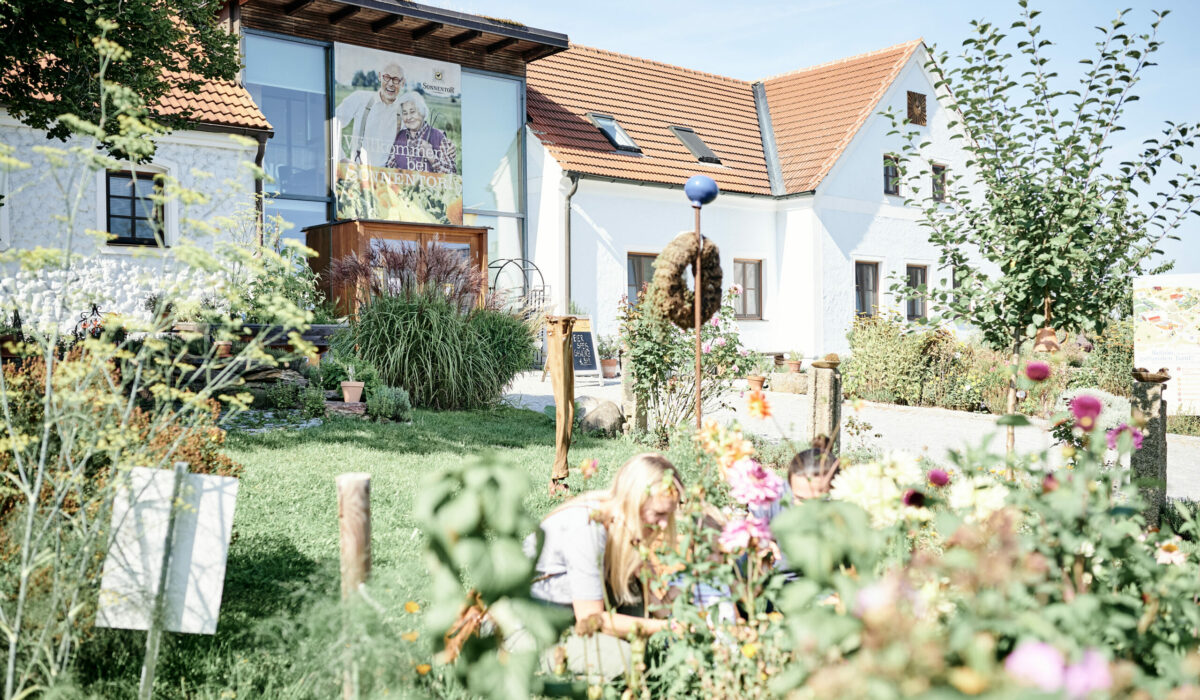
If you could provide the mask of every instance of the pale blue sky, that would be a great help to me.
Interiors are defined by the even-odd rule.
[[[922,37],[927,43],[954,55],[969,32],[971,19],[984,19],[1008,27],[1019,14],[1016,0],[995,0],[988,3],[938,0],[758,0],[739,2],[711,0],[608,0],[596,4],[566,0],[424,0],[451,9],[513,19],[534,27],[566,33],[574,42],[742,79],[761,78]],[[1042,11],[1043,36],[1056,43],[1049,55],[1060,75],[1074,77],[1083,71],[1077,60],[1094,55],[1095,25],[1107,25],[1121,9],[1134,8],[1127,16],[1128,29],[1145,32],[1153,18],[1152,9],[1171,9],[1159,33],[1164,45],[1139,84],[1140,101],[1132,103],[1125,118],[1126,131],[1118,134],[1112,144],[1118,161],[1134,154],[1141,140],[1158,134],[1162,121],[1200,122],[1200,42],[1200,2],[1193,0],[1033,0]],[[1200,216],[1192,215],[1176,233],[1184,240],[1166,242],[1164,252],[1176,261],[1175,272],[1200,272]],[[1192,151],[1185,162],[1197,162],[1200,151]]]

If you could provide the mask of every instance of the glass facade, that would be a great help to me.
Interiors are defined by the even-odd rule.
[[[464,70],[462,75],[463,89],[463,162],[463,210],[522,213],[524,208],[522,163],[523,105],[524,84],[520,80]]]

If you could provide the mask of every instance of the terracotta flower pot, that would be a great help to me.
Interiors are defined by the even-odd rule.
[[[232,341],[216,341],[214,344],[216,351],[216,357],[221,358],[227,358],[232,356]]]
[[[364,386],[364,382],[352,381],[342,381],[341,386],[343,397],[343,401],[347,403],[356,403],[360,401]]]
[[[750,389],[760,391],[763,389],[766,377],[759,375],[749,376],[746,378]]]
[[[788,360],[787,364],[791,373],[796,373],[798,374],[802,372],[803,361],[794,361]]]
[[[602,373],[604,378],[615,378],[617,375],[618,360],[614,359],[602,359],[601,362]]]

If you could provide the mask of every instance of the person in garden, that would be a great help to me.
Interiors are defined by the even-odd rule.
[[[609,679],[625,672],[631,652],[626,638],[632,633],[650,635],[669,627],[669,620],[644,617],[643,595],[639,581],[644,559],[638,549],[644,545],[672,547],[675,539],[675,514],[684,487],[675,466],[663,456],[646,452],[632,458],[620,468],[609,489],[586,492],[553,510],[540,525],[545,540],[536,564],[531,596],[548,604],[562,606],[573,611],[577,625],[565,644],[568,670],[573,673],[599,673]],[[532,557],[536,550],[536,532],[525,539],[526,554]],[[612,600],[616,609],[609,609],[605,601]],[[600,633],[580,636],[584,631]]]

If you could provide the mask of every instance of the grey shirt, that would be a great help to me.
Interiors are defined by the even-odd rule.
[[[545,536],[542,551],[536,562],[535,582],[532,586],[531,593],[533,597],[548,602],[570,606],[574,600],[604,600],[603,560],[608,532],[603,525],[591,520],[591,513],[596,504],[591,502],[568,506],[548,517],[540,524]],[[531,533],[524,541],[524,553],[532,558],[536,552],[536,533]]]

